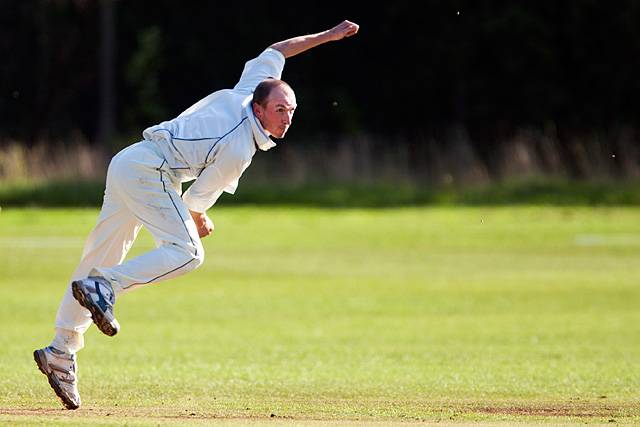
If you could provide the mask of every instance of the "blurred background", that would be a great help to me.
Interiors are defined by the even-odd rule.
[[[258,55],[267,46],[282,39],[324,30],[347,18],[362,25],[358,36],[288,59],[283,76],[296,90],[299,104],[292,129],[276,150],[259,154],[243,178],[235,202],[306,201],[333,204],[357,203],[379,205],[434,202],[533,201],[640,204],[637,182],[640,178],[639,112],[640,3],[633,1],[461,1],[385,2],[375,6],[326,1],[287,4],[264,2],[170,1],[138,2],[122,0],[5,0],[0,18],[0,201],[3,205],[42,204],[100,204],[105,172],[110,157],[121,148],[140,140],[143,128],[174,117],[210,92],[234,86],[246,61]]]

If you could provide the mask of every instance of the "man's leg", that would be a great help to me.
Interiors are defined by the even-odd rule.
[[[117,161],[112,162],[113,176],[112,189],[120,196],[122,201],[139,222],[146,226],[155,239],[158,248],[118,265],[94,265],[85,278],[74,281],[72,285],[74,298],[91,311],[93,321],[103,333],[114,336],[119,326],[114,316],[112,291],[116,295],[134,288],[178,276],[194,269],[203,262],[204,253],[196,227],[177,190],[179,183],[172,180],[167,172],[161,168],[166,163],[154,151],[149,143],[138,143],[119,155]]]
[[[91,323],[90,313],[74,299],[69,286],[59,308],[56,320],[56,334],[50,346],[34,351],[33,356],[40,371],[46,375],[52,388],[68,409],[77,409],[81,403],[80,395],[78,389],[76,352],[84,346],[83,334]],[[103,206],[96,225],[86,241],[81,261],[73,275],[74,279],[85,276],[94,265],[114,265],[122,262],[133,242],[140,228],[141,224],[122,202],[112,187],[112,173],[110,164]]]
[[[72,277],[72,281],[86,277],[94,266],[113,266],[122,262],[133,243],[142,225],[115,194],[111,192],[108,184],[103,206],[96,225],[86,240],[81,260]],[[56,336],[51,345],[55,348],[73,354],[80,350],[84,346],[83,335],[91,323],[91,317],[89,311],[80,305],[74,298],[69,284],[57,313],[56,322]]]

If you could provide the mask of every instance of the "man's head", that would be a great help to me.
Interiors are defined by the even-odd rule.
[[[288,84],[281,80],[273,79],[269,79],[260,83],[256,88],[253,95],[252,106],[253,112],[255,116],[260,122],[262,126],[268,133],[276,138],[283,138],[292,122],[293,114],[297,106],[294,92]]]

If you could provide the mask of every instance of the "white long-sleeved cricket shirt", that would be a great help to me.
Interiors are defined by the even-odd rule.
[[[216,91],[190,107],[176,118],[145,129],[143,133],[144,139],[156,143],[173,174],[182,182],[196,180],[183,195],[183,200],[190,210],[203,213],[214,204],[223,191],[233,194],[237,187],[240,176],[250,164],[257,147],[265,151],[275,146],[253,114],[251,102],[253,92],[259,83],[269,78],[280,79],[285,62],[284,56],[277,50],[268,48],[257,57],[246,63],[239,81],[234,88]]]

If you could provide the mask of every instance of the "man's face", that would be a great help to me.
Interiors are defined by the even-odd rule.
[[[292,122],[292,117],[297,106],[295,96],[292,90],[286,86],[280,85],[272,89],[267,100],[266,105],[263,106],[256,103],[253,104],[253,110],[254,114],[261,124],[264,129],[272,136],[276,138],[283,138]]]

